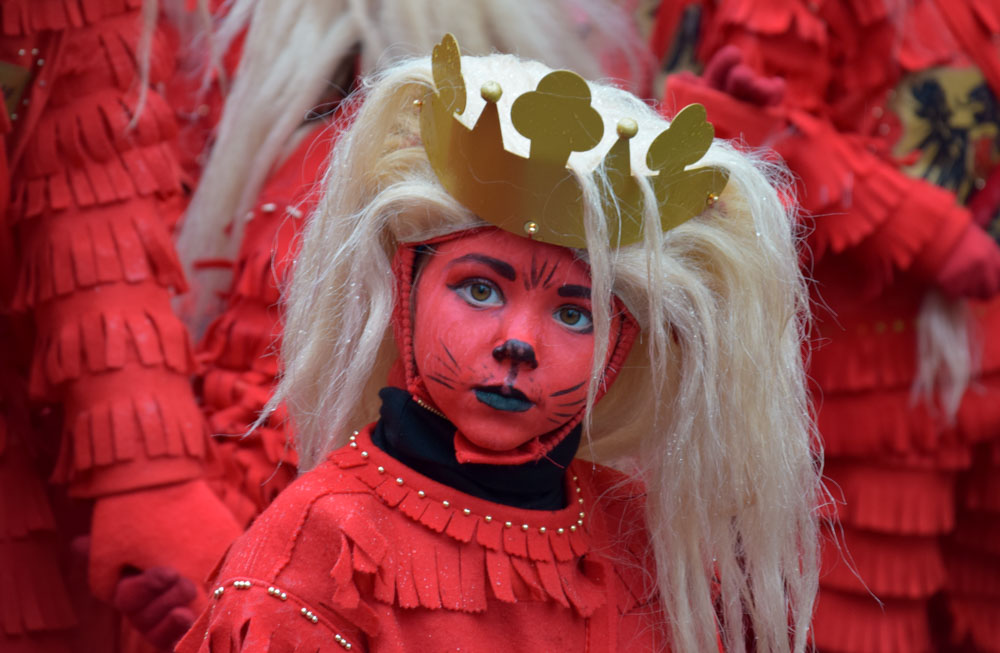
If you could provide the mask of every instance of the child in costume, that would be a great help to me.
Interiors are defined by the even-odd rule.
[[[292,281],[283,346],[285,373],[271,406],[285,400],[295,421],[301,469],[309,470],[275,500],[233,547],[218,574],[213,603],[178,647],[180,651],[517,650],[745,650],[748,626],[760,651],[804,651],[816,578],[815,502],[818,490],[799,355],[804,295],[789,217],[760,164],[717,142],[699,107],[688,108],[670,126],[638,98],[511,56],[460,57],[454,38],[445,37],[432,58],[402,63],[365,84],[353,122],[336,144],[324,192],[305,234]]]
[[[245,30],[244,54],[236,71],[203,178],[185,218],[178,246],[193,286],[186,316],[196,332],[206,331],[199,347],[202,399],[213,432],[233,436],[220,439],[227,468],[227,502],[244,524],[261,511],[295,477],[296,463],[281,411],[247,437],[243,437],[271,395],[277,374],[276,343],[280,334],[281,290],[287,284],[287,270],[316,197],[314,190],[338,133],[349,117],[338,104],[361,74],[368,74],[397,56],[426,53],[444,32],[454,32],[474,53],[510,52],[558,67],[573,67],[589,77],[602,76],[602,59],[616,53],[619,61],[636,61],[642,57],[615,43],[629,28],[626,16],[606,0],[511,3],[507,0],[386,0],[360,2],[303,0],[240,0],[232,5],[216,32],[217,48],[225,49],[232,38]]]

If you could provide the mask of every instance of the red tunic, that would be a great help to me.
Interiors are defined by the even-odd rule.
[[[559,511],[534,511],[505,506],[469,496],[417,474],[371,444],[369,427],[282,493],[231,550],[216,577],[217,585],[212,603],[177,649],[180,653],[236,651],[493,651],[505,649],[547,651],[636,651],[663,650],[663,620],[658,603],[643,516],[643,495],[625,476],[577,459],[565,474],[570,505]]]

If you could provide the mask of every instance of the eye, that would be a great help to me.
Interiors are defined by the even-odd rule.
[[[571,305],[567,305],[557,309],[554,315],[555,319],[565,326],[577,332],[589,332],[592,327],[592,318],[590,312],[580,307]]]
[[[503,302],[503,298],[498,288],[489,281],[481,279],[471,279],[453,287],[453,290],[469,304],[476,307],[500,306]]]

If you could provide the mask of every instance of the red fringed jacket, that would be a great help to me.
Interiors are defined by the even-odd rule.
[[[663,649],[663,626],[643,519],[643,496],[622,474],[577,459],[565,474],[570,505],[560,511],[535,511],[504,506],[466,495],[414,472],[371,444],[369,427],[282,493],[233,546],[217,575],[212,604],[177,648],[180,653],[227,653],[235,651],[343,652],[538,650],[542,651],[647,651]]]

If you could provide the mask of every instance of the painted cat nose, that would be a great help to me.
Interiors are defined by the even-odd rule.
[[[525,364],[532,370],[538,367],[537,361],[533,347],[529,344],[519,340],[512,339],[505,342],[494,349],[492,353],[493,357],[499,362],[507,361],[518,364]]]

